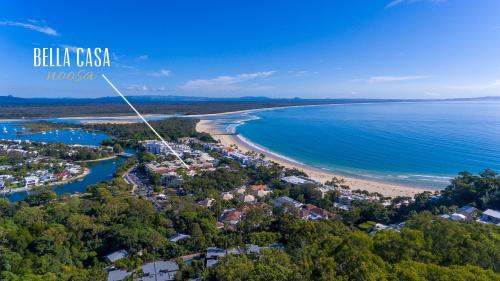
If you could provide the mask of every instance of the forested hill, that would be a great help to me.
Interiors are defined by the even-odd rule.
[[[428,101],[430,100],[400,99],[303,99],[299,98],[283,99],[273,99],[265,97],[214,98],[204,97],[176,96],[129,96],[128,98],[142,113],[149,114],[208,114],[242,110],[276,107],[308,105],[335,104],[377,102],[407,102]],[[55,116],[59,117],[78,116],[107,116],[133,114],[132,110],[118,96],[95,98],[23,98],[11,96],[0,96],[0,118],[21,118],[50,117]],[[499,99],[498,97],[477,98],[483,100]]]

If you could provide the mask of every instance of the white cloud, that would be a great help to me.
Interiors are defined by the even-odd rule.
[[[374,76],[364,79],[355,79],[351,81],[360,81],[372,83],[396,82],[402,81],[415,80],[430,78],[430,76],[416,75],[412,76]]]
[[[292,76],[290,77],[304,77],[308,76],[319,73],[315,71],[303,70],[295,71],[297,70],[292,70],[287,72]]]
[[[154,72],[148,73],[149,76],[154,77],[169,77],[171,73],[171,70],[163,69],[160,70],[156,72]]]
[[[82,48],[83,47],[72,46],[74,45],[61,44],[63,45],[59,45],[63,48],[68,48],[69,51],[75,53],[76,53],[78,48]]]
[[[386,8],[390,8],[401,5],[402,4],[410,4],[422,2],[433,3],[440,3],[448,1],[446,0],[392,0],[388,5],[387,3]]]
[[[454,90],[473,91],[494,90],[500,89],[500,79],[498,80],[494,80],[489,82],[478,84],[463,85],[455,86],[450,86],[446,87],[446,88]]]
[[[35,21],[35,23],[27,23],[4,20],[5,21],[0,21],[0,26],[14,26],[23,28],[35,31],[46,34],[52,36],[60,36],[60,35],[57,31],[50,27],[37,25]]]
[[[233,76],[219,76],[215,78],[209,79],[200,79],[187,81],[187,82],[180,86],[181,89],[191,91],[204,91],[208,92],[219,91],[244,90],[251,91],[267,90],[271,88],[269,86],[255,85],[246,85],[246,87],[242,84],[250,82],[256,82],[260,80],[268,78],[273,75],[277,71],[264,71],[262,72],[248,73],[240,74]]]
[[[144,61],[149,59],[149,56],[145,54],[146,55],[141,55],[135,58],[135,61],[139,62],[140,61]]]
[[[152,87],[145,85],[131,85],[126,88],[126,89],[130,91],[143,92],[160,92],[167,91],[169,90],[165,87],[163,86],[156,88],[158,87]]]
[[[119,62],[114,62],[112,65],[118,68],[120,68],[132,70],[137,70],[137,68],[133,66],[123,64],[117,63]]]

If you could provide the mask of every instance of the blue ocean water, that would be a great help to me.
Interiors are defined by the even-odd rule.
[[[500,102],[420,102],[418,103],[398,103],[352,104],[290,108],[260,111],[231,117],[222,123],[225,127],[234,127],[241,136],[264,148],[302,163],[334,171],[341,174],[389,182],[434,188],[444,188],[452,177],[461,171],[479,172],[487,168],[500,171]]]

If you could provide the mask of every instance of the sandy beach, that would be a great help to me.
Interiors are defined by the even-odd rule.
[[[416,187],[399,185],[350,177],[343,176],[317,168],[305,165],[261,149],[246,142],[236,135],[228,135],[218,129],[215,125],[215,120],[201,120],[196,127],[197,132],[204,132],[210,134],[215,139],[219,141],[226,146],[235,145],[243,152],[250,151],[254,151],[259,153],[263,153],[266,155],[266,159],[277,163],[288,168],[295,168],[308,174],[310,178],[323,183],[329,180],[333,177],[343,178],[348,186],[353,190],[357,189],[366,190],[370,192],[377,192],[389,197],[404,196],[413,196],[426,190],[426,189]]]

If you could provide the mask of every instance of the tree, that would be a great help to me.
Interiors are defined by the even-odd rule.
[[[41,188],[35,188],[30,191],[26,199],[24,200],[31,206],[36,206],[43,205],[55,199],[58,196],[53,191],[47,188],[39,187]]]

